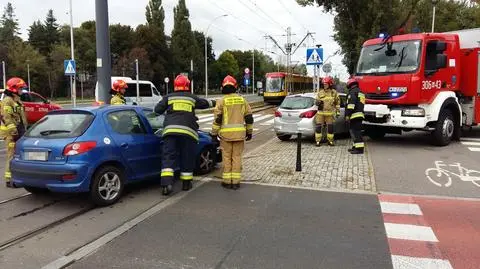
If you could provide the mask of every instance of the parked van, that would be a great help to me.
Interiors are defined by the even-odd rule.
[[[154,108],[157,103],[162,99],[162,97],[159,92],[155,86],[152,82],[148,81],[139,80],[139,99],[137,102],[137,81],[129,77],[112,77],[111,80],[112,86],[114,81],[119,79],[123,80],[127,83],[128,87],[126,90],[125,97],[127,104],[130,105],[136,104],[141,106],[150,108]],[[95,98],[98,103],[98,81],[95,90]]]

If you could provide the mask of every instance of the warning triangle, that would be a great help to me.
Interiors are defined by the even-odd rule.
[[[310,56],[307,61],[307,63],[321,63],[322,61],[317,51],[318,50],[313,50],[311,55]]]
[[[67,66],[65,70],[65,73],[68,74],[75,74],[75,68],[73,67],[72,62],[68,62]]]

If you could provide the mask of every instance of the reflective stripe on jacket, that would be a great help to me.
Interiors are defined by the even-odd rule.
[[[119,94],[115,94],[111,99],[110,104],[113,105],[126,105],[126,101],[123,95]]]
[[[319,101],[323,103],[322,107],[319,107],[319,114],[326,115],[329,113],[320,113],[323,112],[330,112],[332,116],[335,111],[339,111],[340,107],[340,98],[338,94],[334,89],[327,90],[321,89],[317,94],[316,101],[318,106]]]
[[[251,108],[245,98],[236,94],[229,94],[218,100],[214,112],[214,121],[212,127],[212,134],[221,136],[219,137],[226,141],[240,141],[245,140],[247,133],[252,135],[253,129],[253,118]]]
[[[348,95],[347,98],[347,106],[345,111],[345,116],[350,118],[350,120],[355,119],[364,119],[364,112],[365,96],[360,90],[360,88],[356,87],[355,87],[350,90]]]
[[[1,136],[12,135],[10,136],[18,135],[20,131],[25,130],[25,127],[27,124],[26,116],[25,115],[23,103],[19,100],[15,101],[12,97],[5,95],[4,99],[1,102],[1,115],[2,117],[0,129]],[[23,135],[23,133],[19,134]]]

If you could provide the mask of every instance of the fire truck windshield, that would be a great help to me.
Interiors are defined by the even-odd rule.
[[[266,80],[266,92],[279,92],[283,91],[283,78],[279,77],[267,77]]]
[[[383,44],[366,46],[362,48],[361,54],[358,62],[356,75],[383,75],[391,73],[410,73],[416,71],[419,65],[421,52],[421,40],[412,40],[408,41],[394,42],[390,45]]]

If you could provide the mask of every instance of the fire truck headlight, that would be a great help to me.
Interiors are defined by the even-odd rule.
[[[402,116],[407,117],[424,117],[425,115],[425,110],[422,108],[418,108],[419,107],[415,108],[407,108],[402,110]]]

